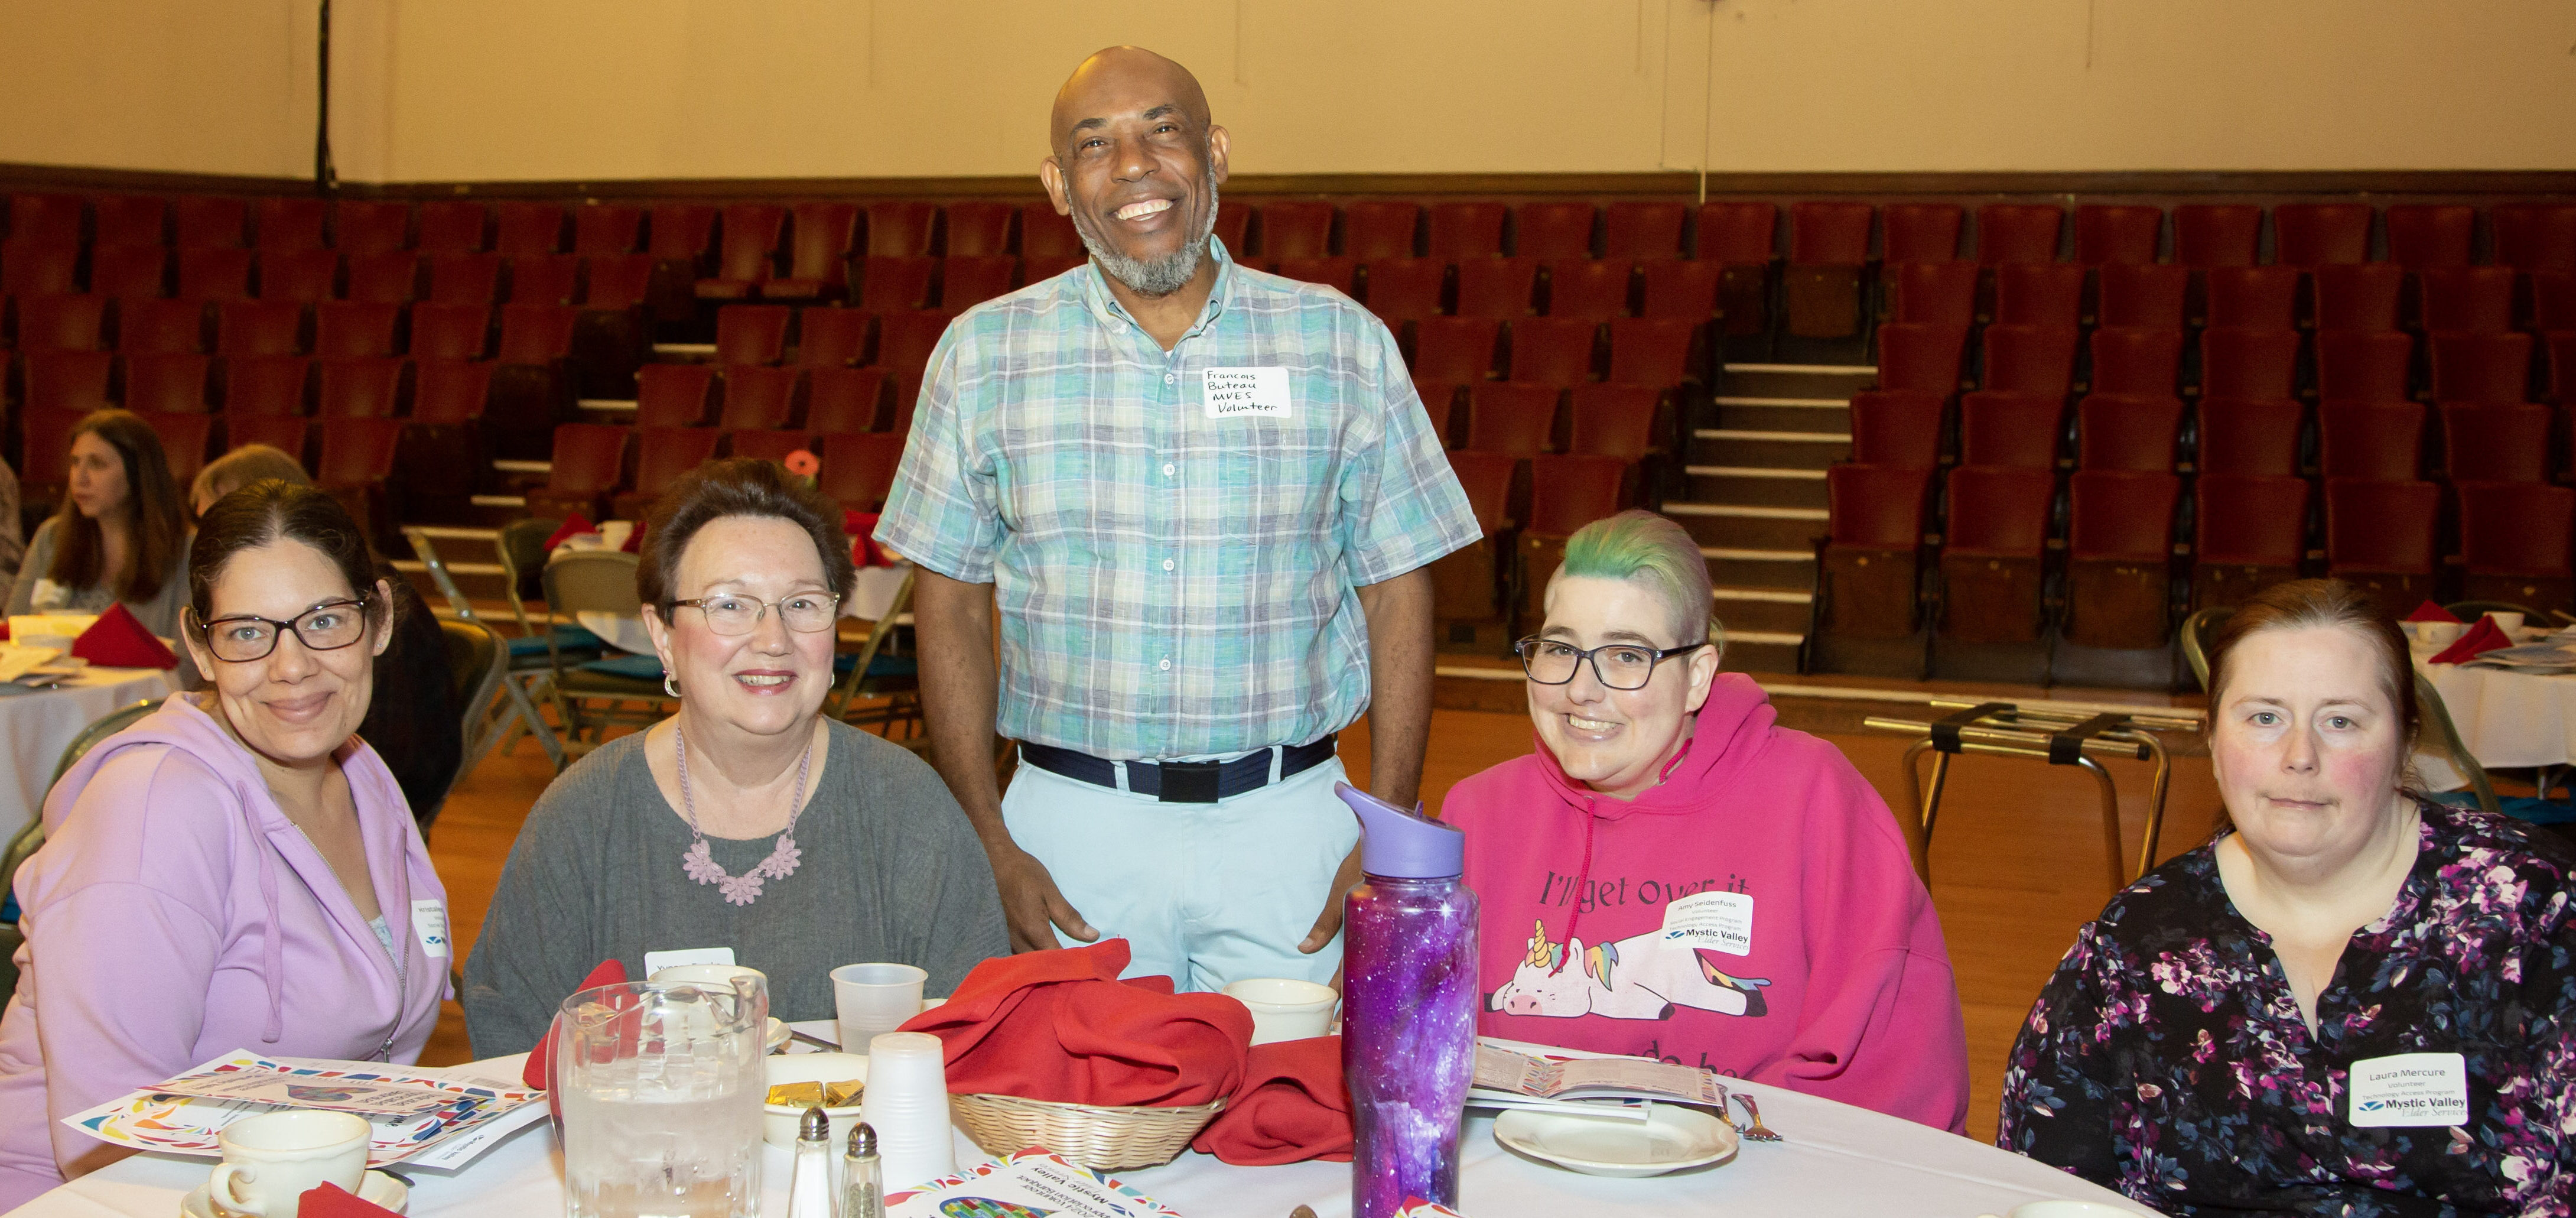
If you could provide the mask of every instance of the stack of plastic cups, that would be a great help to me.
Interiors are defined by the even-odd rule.
[[[875,1130],[886,1192],[913,1187],[955,1171],[954,1143],[944,1065],[944,1041],[925,1033],[890,1032],[875,1036],[869,1045],[869,1069],[861,1103],[861,1119]]]

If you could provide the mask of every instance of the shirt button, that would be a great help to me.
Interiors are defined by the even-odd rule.
[[[1166,384],[1170,384],[1175,383],[1176,379],[1175,374],[1167,373],[1163,378]]]
[[[1168,558],[1163,561],[1162,566],[1164,570],[1171,571],[1175,569],[1175,564],[1174,560]]]
[[[1162,468],[1162,473],[1166,476],[1173,476],[1176,472],[1176,465],[1171,463],[1165,463]]]
[[[1158,667],[1162,670],[1169,670],[1171,667],[1171,662],[1168,658],[1164,658],[1159,663]]]

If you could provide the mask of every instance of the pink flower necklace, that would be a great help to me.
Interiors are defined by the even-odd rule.
[[[683,860],[684,873],[700,884],[715,883],[726,902],[745,907],[758,899],[767,879],[782,879],[793,873],[801,860],[801,852],[791,837],[801,811],[811,758],[811,738],[800,760],[788,824],[777,839],[773,851],[761,862],[741,876],[733,877],[712,860],[710,845],[694,816],[694,800],[687,773],[685,733],[675,725],[677,774],[682,789],[684,818],[695,840]]]

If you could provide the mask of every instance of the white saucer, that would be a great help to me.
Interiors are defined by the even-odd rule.
[[[1566,1115],[1535,1109],[1510,1109],[1496,1119],[1492,1133],[1498,1144],[1522,1154],[1584,1174],[1615,1177],[1653,1176],[1728,1160],[1739,1150],[1737,1132],[1705,1112],[1682,1106],[1654,1104],[1648,1122]]]
[[[402,1181],[382,1171],[370,1170],[363,1176],[358,1196],[363,1200],[400,1214],[407,1210],[408,1188]],[[239,1218],[237,1212],[227,1208],[219,1208],[212,1203],[208,1185],[201,1183],[183,1198],[182,1213],[188,1218]]]

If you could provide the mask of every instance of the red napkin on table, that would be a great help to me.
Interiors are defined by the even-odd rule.
[[[896,560],[874,541],[873,532],[881,517],[881,513],[865,513],[844,510],[844,531],[852,540],[852,558],[855,565],[862,567],[893,567]]]
[[[2492,617],[2482,616],[2460,638],[2427,662],[2439,664],[2457,664],[2466,662],[2484,653],[2514,645],[2513,640],[2497,625]]]
[[[555,1025],[550,1021],[548,1032],[530,1052],[523,1070],[523,1082],[528,1088],[541,1090],[550,1089],[552,1081],[551,1066]],[[629,979],[621,961],[614,959],[602,961],[575,989],[574,993],[600,986],[624,983]]]
[[[2462,620],[2437,603],[2427,599],[2403,620],[2407,622],[2437,622],[2458,623]]]
[[[1261,1044],[1250,1050],[1243,1083],[1222,1113],[1192,1142],[1192,1148],[1238,1166],[1270,1166],[1314,1159],[1350,1161],[1355,1137],[1341,1059],[1342,1041],[1337,1035]]]
[[[300,1196],[296,1218],[370,1218],[375,1215],[395,1215],[394,1211],[365,1200],[342,1189],[335,1184],[326,1182]]]
[[[111,603],[94,624],[74,640],[71,650],[73,656],[104,667],[173,669],[178,665],[175,655],[120,603]]]
[[[570,537],[598,531],[597,525],[578,512],[574,512],[564,522],[546,541],[542,548],[544,552],[550,553]]]
[[[1086,946],[987,959],[971,970],[948,1002],[914,1017],[902,1030],[937,1034],[945,1043],[947,1082],[952,1093],[992,1093],[1099,1106],[1190,1106],[1234,1095],[1242,1083],[1252,1026],[1249,1011],[1237,1000],[1213,993],[1174,994],[1169,977],[1117,979],[1131,957],[1123,938]]]

